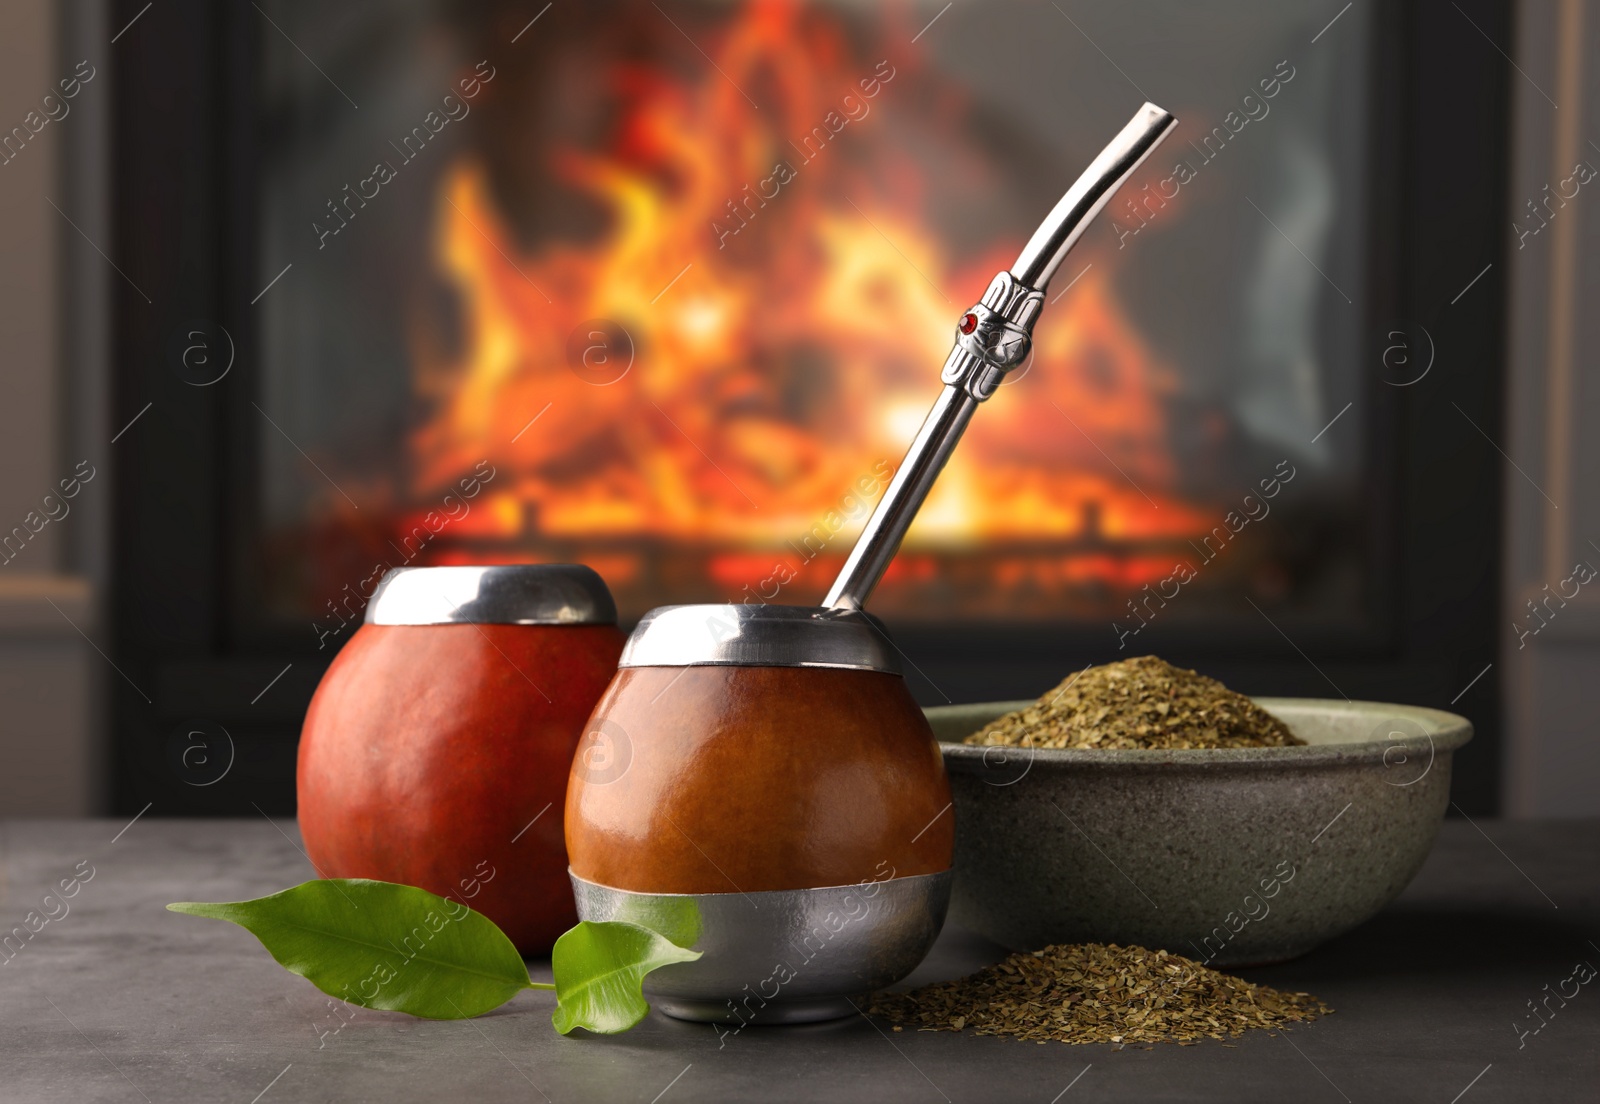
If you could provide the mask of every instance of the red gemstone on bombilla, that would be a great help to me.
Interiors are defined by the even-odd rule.
[[[972,313],[967,313],[962,319],[959,325],[960,332],[964,334],[971,334],[976,328],[978,323],[978,319],[976,315]]]

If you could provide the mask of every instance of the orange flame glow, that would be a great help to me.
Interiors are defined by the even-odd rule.
[[[617,584],[644,570],[629,544],[677,543],[710,551],[698,598],[718,598],[767,564],[843,502],[881,459],[897,464],[934,396],[955,320],[1022,243],[1006,242],[980,257],[955,258],[939,243],[923,206],[931,175],[895,151],[886,135],[850,134],[850,141],[873,148],[871,173],[842,149],[796,145],[852,92],[875,111],[897,111],[892,77],[867,101],[858,82],[873,69],[852,59],[839,34],[787,4],[736,6],[719,37],[701,40],[717,65],[692,82],[651,72],[612,149],[564,151],[558,162],[567,179],[610,211],[610,228],[596,241],[523,247],[491,197],[483,169],[466,159],[447,172],[436,206],[435,262],[462,305],[461,337],[448,348],[416,341],[417,387],[431,414],[412,439],[413,501],[427,502],[486,455],[498,470],[469,533],[525,556],[553,545],[578,549]],[[1038,586],[1135,585],[1171,570],[1171,556],[1113,557],[1084,546],[1098,540],[1169,543],[1208,529],[1209,517],[1174,496],[1163,401],[1172,373],[1119,307],[1107,264],[1094,264],[1045,316],[1032,363],[983,407],[915,524],[891,581],[928,572],[926,554],[954,548],[1079,546],[1031,568],[997,565],[992,585],[1011,586],[1030,570]],[[575,328],[592,319],[608,319],[626,328],[636,349],[631,371],[602,387],[571,370],[568,346]],[[758,205],[743,188],[771,178],[782,160],[794,177]],[[744,88],[763,89],[760,112],[745,97]],[[890,123],[867,115],[857,130]],[[848,531],[829,554],[848,550]]]

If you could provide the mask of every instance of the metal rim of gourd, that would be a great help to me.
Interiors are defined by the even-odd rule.
[[[366,606],[365,622],[374,625],[508,624],[557,626],[617,624],[617,610],[611,594],[602,578],[590,567],[577,564],[511,564],[507,565],[461,565],[394,568],[383,577]]]
[[[812,607],[721,603],[657,607],[645,614],[627,642],[619,664],[622,668],[663,666],[821,667],[863,670],[902,676],[897,650],[876,618],[862,611]]]

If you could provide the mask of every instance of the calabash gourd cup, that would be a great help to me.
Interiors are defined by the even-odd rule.
[[[961,317],[941,378],[945,386],[822,607],[723,605],[663,607],[646,615],[628,641],[617,674],[596,708],[573,766],[565,812],[570,871],[581,919],[641,922],[704,954],[696,961],[665,966],[646,977],[645,991],[665,1013],[684,1018],[744,1024],[793,1022],[851,1015],[853,998],[905,977],[933,946],[948,907],[954,830],[948,781],[929,725],[904,684],[896,649],[882,626],[862,608],[979,403],[992,396],[1007,372],[1026,359],[1047,284],[1089,221],[1177,122],[1164,110],[1147,103],[1065,195],[1011,267],[994,278],[981,301]]]
[[[650,995],[668,1014],[691,1019],[790,1022],[852,1014],[847,999],[903,978],[924,956],[937,936],[948,903],[953,846],[949,785],[929,724],[906,687],[890,644],[866,613],[798,607],[735,607],[671,606],[648,613],[627,644],[617,675],[597,707],[571,773],[566,811],[570,866],[580,917],[642,922],[705,953],[689,970],[664,969],[649,976]]]
[[[624,641],[610,593],[598,574],[581,565],[523,565],[398,568],[385,576],[366,607],[364,623],[342,649],[320,683],[304,721],[298,759],[299,821],[308,855],[320,876],[373,878],[420,886],[481,911],[495,921],[525,955],[542,955],[575,920],[560,819],[570,765],[586,720],[612,675]]]

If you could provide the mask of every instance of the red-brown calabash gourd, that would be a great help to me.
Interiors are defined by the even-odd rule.
[[[937,742],[901,676],[880,671],[823,667],[702,665],[698,666],[626,666],[619,670],[596,708],[569,783],[566,828],[572,873],[593,883],[636,892],[704,894],[816,888],[943,872],[951,867],[954,835],[949,788]]]
[[[372,878],[415,885],[466,904],[495,920],[525,955],[546,955],[555,938],[576,922],[561,823],[569,769],[590,711],[613,675],[623,643],[609,594],[597,574],[571,565],[521,565],[491,568],[417,568],[390,572],[367,607],[367,619],[336,657],[313,698],[303,728],[298,761],[299,822],[308,855],[320,876]]]

